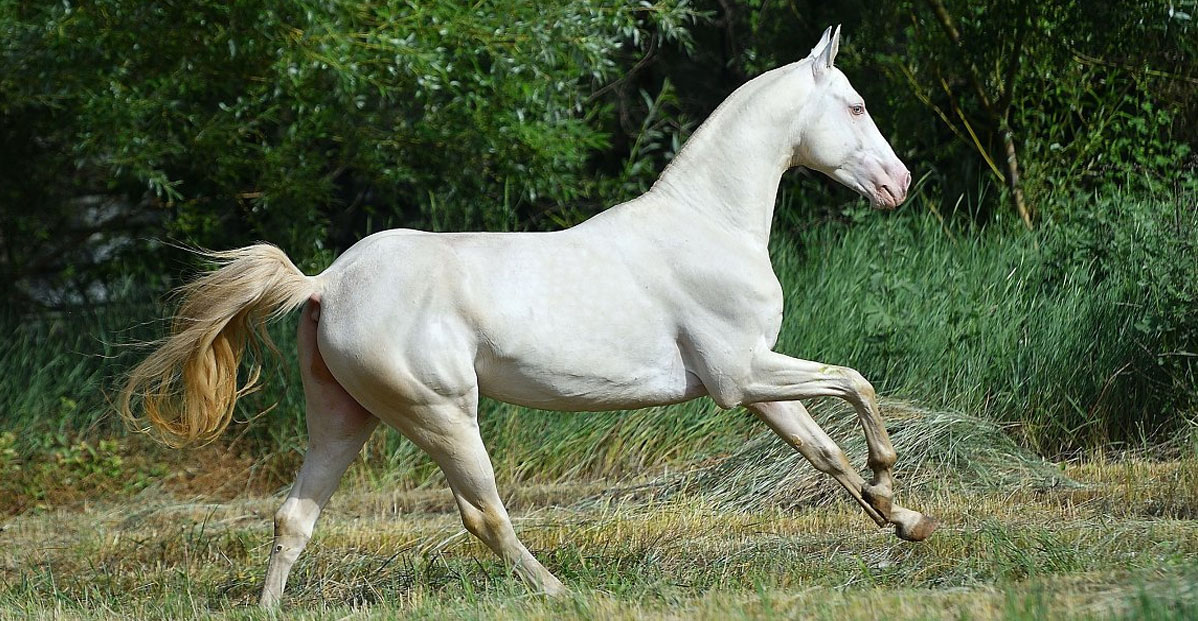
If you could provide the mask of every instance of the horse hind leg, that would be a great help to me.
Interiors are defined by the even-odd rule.
[[[310,538],[319,514],[336,488],[342,476],[378,423],[378,419],[365,409],[342,388],[329,371],[316,345],[316,333],[319,303],[313,298],[302,312],[298,332],[298,348],[305,397],[309,447],[290,493],[275,516],[275,534],[260,602],[263,607],[277,607],[283,592],[289,572]]]
[[[399,430],[429,455],[443,471],[454,496],[465,528],[488,546],[530,587],[550,596],[564,595],[568,589],[537,560],[518,538],[497,490],[493,468],[477,426],[477,390],[472,389],[460,397],[447,397],[439,403],[406,407],[394,419]]]

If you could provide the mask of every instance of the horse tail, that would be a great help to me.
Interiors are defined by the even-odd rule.
[[[157,343],[157,348],[130,372],[116,404],[122,417],[147,431],[134,411],[140,409],[161,440],[174,447],[212,441],[230,424],[238,398],[255,390],[261,369],[261,353],[264,346],[277,355],[265,324],[293,310],[321,291],[321,279],[304,275],[281,249],[269,244],[257,244],[233,250],[203,253],[220,266],[174,292],[181,301],[168,337]],[[244,385],[238,387],[238,370],[247,346],[253,355]]]

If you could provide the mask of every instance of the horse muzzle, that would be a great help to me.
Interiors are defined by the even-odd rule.
[[[875,207],[885,209],[895,209],[906,200],[911,179],[911,175],[908,169],[899,161],[887,166],[878,165],[871,177],[871,186],[869,190],[869,198]]]

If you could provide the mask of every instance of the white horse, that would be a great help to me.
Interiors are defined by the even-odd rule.
[[[213,255],[225,265],[185,287],[172,336],[132,372],[119,407],[127,417],[139,402],[150,422],[176,444],[213,438],[228,425],[238,395],[237,368],[247,341],[270,318],[304,304],[298,334],[310,445],[292,490],[275,517],[275,536],[261,598],[262,606],[277,606],[290,571],[345,470],[380,421],[398,430],[430,455],[445,473],[465,525],[533,588],[552,595],[566,589],[519,541],[499,496],[477,421],[479,395],[530,407],[574,411],[638,408],[710,396],[722,409],[744,405],[815,466],[839,482],[878,525],[894,524],[899,538],[922,541],[937,526],[934,519],[891,503],[895,456],[871,384],[853,369],[798,359],[772,351],[781,326],[783,295],[766,250],[780,175],[796,165],[818,170],[869,198],[878,207],[896,208],[905,198],[911,175],[879,132],[860,97],[833,63],[840,36],[829,29],[807,59],[767,72],[737,89],[697,131],[648,193],[559,232],[437,234],[406,230],[380,232],[358,242],[318,276],[306,276],[278,249],[265,243]],[[865,482],[798,400],[817,396],[841,396],[855,407],[868,442],[872,481]]]

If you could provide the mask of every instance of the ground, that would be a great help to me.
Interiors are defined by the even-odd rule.
[[[286,618],[694,619],[763,618],[879,619],[1116,618],[1198,619],[1198,459],[1098,461],[1064,466],[1066,475],[1083,485],[1043,488],[1015,486],[983,492],[924,489],[903,499],[941,518],[943,526],[930,540],[918,544],[899,541],[889,530],[879,530],[852,505],[839,500],[818,506],[732,510],[699,497],[674,496],[663,502],[628,494],[614,501],[605,482],[509,487],[508,503],[522,540],[574,591],[571,597],[553,601],[529,593],[483,546],[463,531],[448,492],[436,486],[393,492],[362,477],[351,477],[324,514],[314,539],[293,572],[282,610]],[[238,494],[230,499],[180,494],[152,485],[134,496],[27,511],[3,521],[0,533],[0,618],[268,618],[254,607],[270,543],[270,523],[280,495]]]

